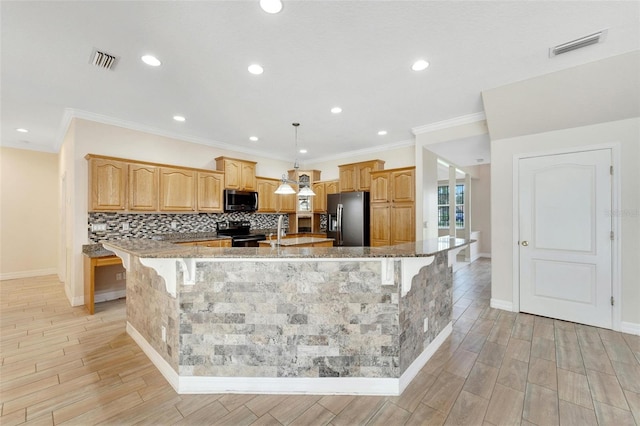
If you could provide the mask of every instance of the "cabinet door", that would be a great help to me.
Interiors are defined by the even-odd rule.
[[[235,189],[240,190],[242,183],[242,167],[240,162],[234,160],[224,159],[224,175],[225,183],[224,187],[227,189]]]
[[[339,181],[329,181],[325,183],[326,189],[325,191],[326,195],[339,193],[340,191],[339,185]]]
[[[415,180],[414,169],[408,170],[393,172],[391,176],[391,181],[393,197],[393,202],[414,202],[415,198]]]
[[[126,206],[127,170],[128,172],[127,164],[123,162],[105,159],[93,158],[89,160],[90,185],[89,187],[91,192],[90,197],[91,203],[90,207],[91,211],[120,211],[125,210]]]
[[[389,245],[391,240],[390,215],[391,208],[389,204],[383,203],[379,203],[377,204],[371,204],[370,231],[370,243],[372,247]]]
[[[340,192],[347,192],[356,191],[356,184],[357,174],[356,165],[352,165],[348,166],[339,166],[340,188]]]
[[[368,164],[364,165],[357,166],[357,191],[370,191],[371,185],[371,177],[370,175],[373,170],[373,166]]]
[[[129,193],[129,209],[133,211],[158,211],[158,168],[154,166],[138,164],[129,164],[129,175],[128,179]]]
[[[197,197],[197,207],[198,211],[209,212],[223,212],[223,185],[224,175],[221,173],[198,172]]]
[[[389,176],[389,172],[375,172],[371,177],[370,200],[371,203],[387,203],[391,201],[390,197]]]
[[[262,212],[264,213],[271,212],[275,212],[277,207],[276,202],[277,194],[274,193],[278,186],[280,181],[273,179],[268,179],[258,178],[256,180],[257,184],[258,200],[259,205],[258,208],[258,212]]]
[[[313,183],[312,188],[313,191],[316,195],[312,198],[313,208],[313,212],[318,213],[322,213],[326,211],[326,187],[324,182]]]
[[[283,213],[296,213],[297,201],[297,193],[293,194],[282,195],[276,194],[278,198],[279,207],[278,212]],[[290,228],[292,225],[290,222]]]
[[[196,172],[189,170],[166,168],[161,168],[160,177],[160,211],[195,211],[196,205]]]
[[[242,190],[249,191],[256,191],[256,183],[255,168],[255,164],[251,163],[244,163],[244,162],[240,164],[240,185]]]
[[[416,241],[415,240],[415,209],[413,203],[399,204],[397,203],[392,205],[391,214],[391,245]]]

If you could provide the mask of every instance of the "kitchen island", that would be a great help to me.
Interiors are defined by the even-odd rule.
[[[154,240],[120,240],[102,244],[122,259],[127,272],[127,330],[168,380],[178,393],[289,393],[399,395],[451,332],[452,273],[447,261],[447,251],[469,244],[466,240],[445,238],[387,247],[235,248],[214,248],[198,246],[181,246]]]

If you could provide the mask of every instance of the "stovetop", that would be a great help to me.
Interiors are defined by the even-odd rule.
[[[247,236],[251,235],[264,236],[264,234],[256,233],[251,231],[251,225],[250,221],[224,221],[216,223],[216,227],[219,235],[230,236]]]

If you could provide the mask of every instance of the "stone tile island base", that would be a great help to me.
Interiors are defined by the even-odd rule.
[[[178,393],[283,393],[377,395],[400,395],[451,331],[452,293],[452,274],[445,251],[422,257],[363,257],[359,258],[309,257],[248,258],[244,257],[144,258],[106,244],[107,248],[122,257],[127,271],[127,331],[149,357]]]

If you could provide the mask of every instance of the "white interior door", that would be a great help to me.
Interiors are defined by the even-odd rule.
[[[610,169],[611,163],[611,149],[598,150],[519,159],[519,205],[520,233],[519,237],[520,269],[520,311],[612,329],[612,269],[611,218],[612,194]]]

